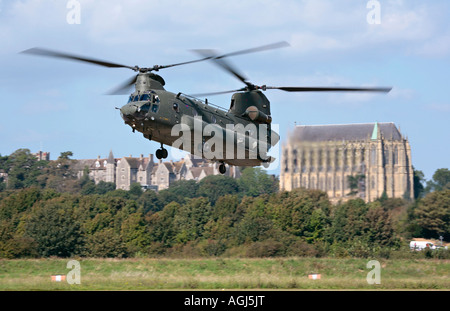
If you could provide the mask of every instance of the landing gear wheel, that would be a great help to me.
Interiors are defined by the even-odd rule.
[[[157,149],[156,151],[156,155],[157,159],[166,159],[168,157],[168,153],[167,149],[163,148],[161,149]]]
[[[157,149],[155,153],[156,153],[157,160],[158,159],[162,159],[163,157],[163,150],[161,149]]]
[[[224,163],[221,163],[219,166],[219,171],[221,174],[225,174],[226,172],[226,167]]]
[[[168,157],[168,153],[167,149],[163,148],[161,149],[162,153],[162,158],[166,159]]]

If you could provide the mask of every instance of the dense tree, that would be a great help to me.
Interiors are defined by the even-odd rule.
[[[220,175],[212,175],[204,178],[199,182],[198,195],[206,197],[213,206],[218,198],[227,194],[235,194],[239,192],[239,187],[238,183],[234,178],[226,176]]]
[[[417,219],[417,223],[423,230],[422,232],[426,238],[439,238],[439,236],[443,236],[447,241],[450,237],[450,189],[440,191],[436,191],[428,194],[418,203],[418,206],[414,213]]]
[[[267,194],[276,193],[278,190],[278,180],[269,175],[261,168],[247,167],[241,171],[241,175],[238,181],[241,191],[246,195],[255,197],[263,194]]]
[[[211,206],[209,202],[206,198],[196,198],[190,200],[186,203],[182,205],[175,215],[173,222],[174,228],[177,233],[175,239],[181,243],[185,243],[189,241],[193,241],[197,239],[202,237],[205,230],[205,226],[208,222],[210,218],[211,214]]]
[[[428,192],[445,190],[446,189],[450,189],[450,170],[446,168],[442,168],[437,170],[436,170],[432,177],[432,180],[428,181],[427,184],[426,191]]]
[[[77,220],[74,219],[73,214],[72,202],[57,199],[48,201],[35,208],[26,225],[26,232],[25,236],[32,238],[37,243],[38,253],[42,256],[46,257],[51,256],[68,257],[80,254],[83,243],[80,225]]]
[[[415,170],[413,167],[414,175],[413,179],[414,185],[414,198],[417,199],[422,197],[426,188],[424,186],[426,182],[424,173],[422,171],[418,170]]]
[[[38,161],[36,157],[31,154],[30,150],[26,149],[19,149],[11,154],[3,165],[6,166],[6,172],[8,175],[8,189],[20,189],[38,185],[37,177],[39,176],[42,168],[48,165],[48,161]]]
[[[180,180],[171,184],[169,188],[159,191],[158,196],[163,205],[173,202],[176,202],[182,204],[188,199],[198,197],[198,193],[199,183],[194,180]]]
[[[239,179],[222,176],[209,176],[199,182],[182,180],[174,183],[166,190],[156,192],[151,190],[143,191],[139,184],[132,185],[130,191],[115,189],[115,184],[103,182],[96,184],[88,176],[88,169],[80,180],[72,170],[72,152],[63,152],[56,162],[38,161],[27,149],[20,149],[10,156],[0,158],[0,170],[11,174],[13,181],[10,188],[0,191],[0,258],[9,258],[61,256],[124,257],[142,255],[218,256],[222,255],[259,256],[348,256],[367,257],[380,254],[381,249],[386,253],[399,247],[401,238],[406,241],[412,237],[438,238],[443,235],[445,240],[450,240],[450,205],[449,170],[438,169],[427,185],[428,195],[420,196],[423,187],[415,190],[416,201],[389,197],[385,194],[374,202],[366,203],[360,199],[349,200],[332,205],[325,192],[317,190],[298,189],[288,192],[277,192],[275,186],[277,181],[258,168],[244,168]],[[424,178],[420,171],[415,171],[415,178],[423,184]]]

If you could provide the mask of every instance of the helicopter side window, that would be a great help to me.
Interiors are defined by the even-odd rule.
[[[154,95],[153,98],[152,102],[155,103],[159,103],[160,101],[159,96],[158,95]]]
[[[233,110],[235,102],[234,98],[233,100],[232,98],[230,106],[230,110]]]
[[[173,108],[175,112],[179,112],[179,107],[178,103],[173,103]]]
[[[198,113],[196,109],[192,108],[192,113],[194,117],[199,115],[198,114]]]
[[[159,108],[159,105],[155,104],[153,104],[151,108],[151,110],[153,113],[157,113]]]
[[[213,114],[211,117],[211,121],[212,123],[216,123],[216,118]]]

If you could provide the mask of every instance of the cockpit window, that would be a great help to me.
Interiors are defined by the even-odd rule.
[[[155,104],[153,104],[151,108],[151,110],[153,113],[157,113],[159,108],[159,105]]]
[[[150,100],[150,96],[148,94],[144,94],[140,96],[140,101],[148,101]]]
[[[136,95],[133,100],[133,102],[139,101],[139,95]]]
[[[130,96],[128,102],[128,103],[132,102],[133,98],[133,96]]]
[[[140,110],[145,113],[146,113],[150,110],[150,106],[149,104],[145,104],[141,106]]]

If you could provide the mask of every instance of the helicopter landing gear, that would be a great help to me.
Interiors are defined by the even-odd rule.
[[[219,166],[219,171],[221,174],[225,174],[226,172],[226,167],[224,163],[222,162]]]
[[[157,159],[166,159],[168,157],[168,153],[167,148],[166,150],[163,146],[163,144],[161,144],[161,148],[156,150],[156,155]]]

